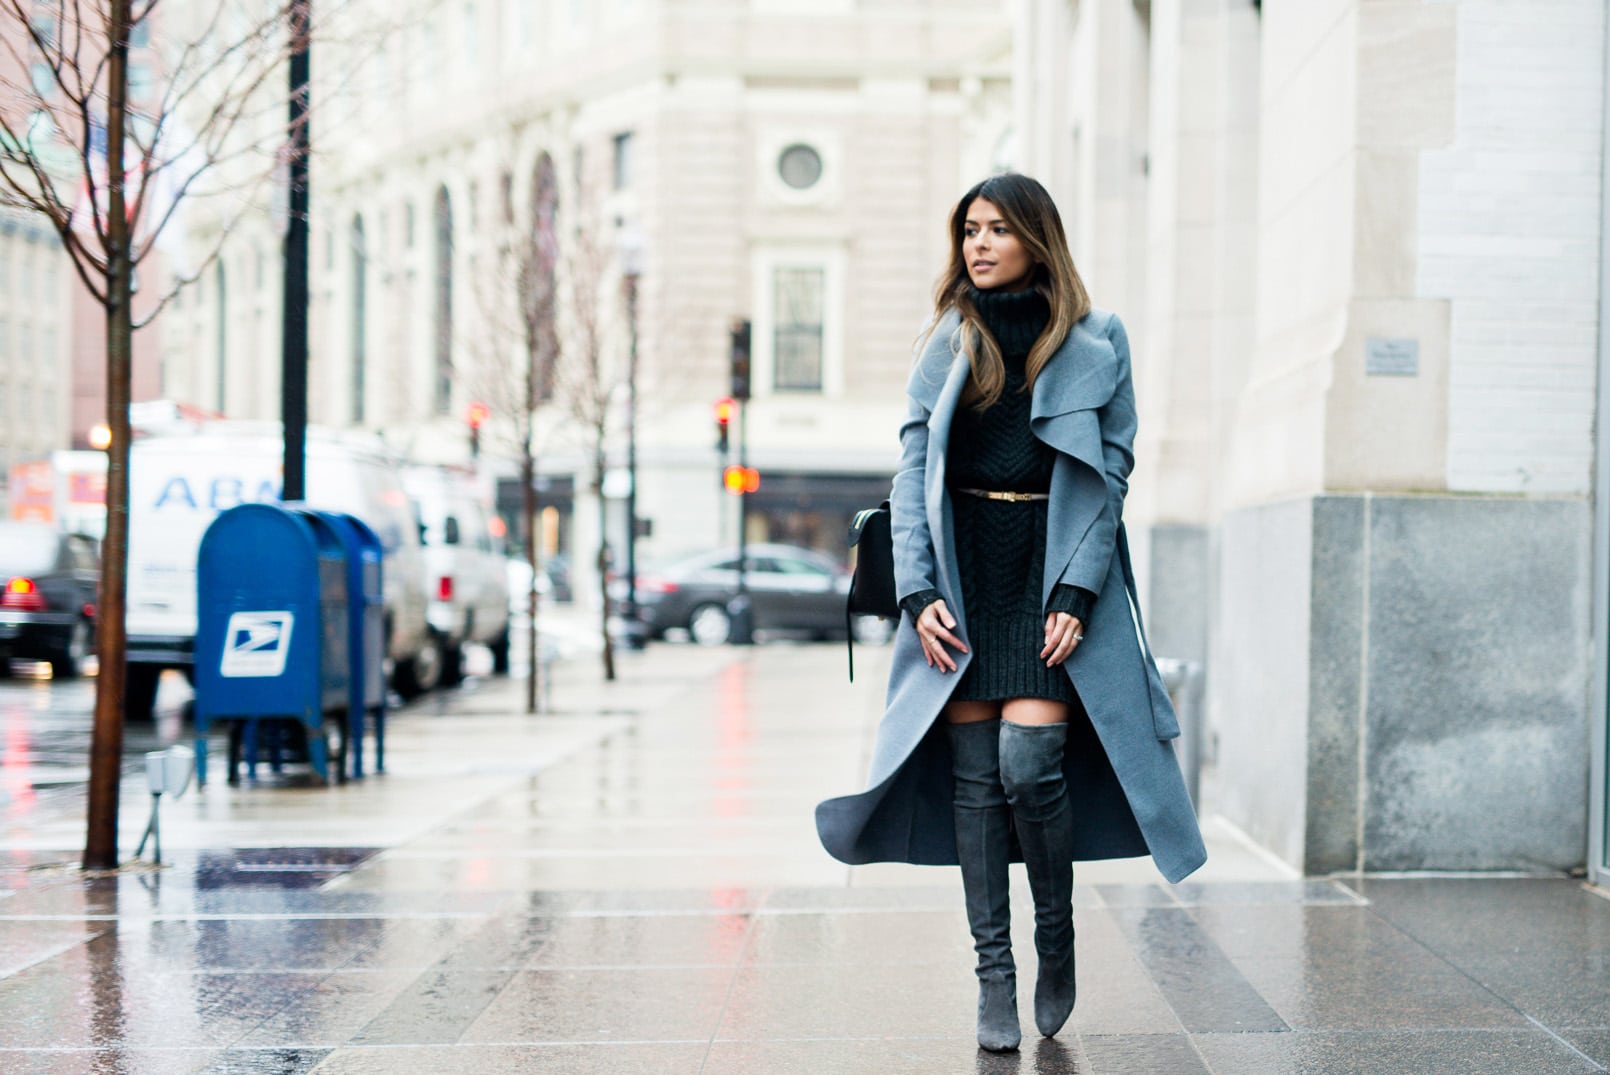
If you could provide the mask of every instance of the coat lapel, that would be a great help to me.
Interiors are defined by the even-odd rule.
[[[1117,386],[1118,364],[1116,353],[1105,337],[1092,331],[1091,321],[1100,319],[1092,313],[1074,326],[1061,346],[1036,378],[1031,401],[1031,428],[1046,443],[1100,470],[1103,464],[1100,452],[1099,423],[1081,420],[1078,416],[1084,411],[1094,420],[1096,410],[1110,400]]]

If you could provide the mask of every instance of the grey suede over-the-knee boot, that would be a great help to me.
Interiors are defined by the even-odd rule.
[[[1012,809],[1035,906],[1035,943],[1039,960],[1035,996],[1035,1022],[1042,1035],[1052,1036],[1062,1028],[1075,1005],[1076,991],[1073,914],[1071,905],[1073,820],[1062,767],[1067,735],[1067,724],[1022,725],[1003,720],[1000,728],[999,763],[1004,791]]]
[[[998,760],[1000,720],[946,725],[953,755],[954,813],[958,857],[963,878],[966,909],[975,947],[980,988],[977,1015],[977,1038],[981,1047],[994,1052],[1017,1049],[1021,1039],[1016,1002],[1015,965],[1011,950],[1008,884],[1010,811],[1000,779]]]

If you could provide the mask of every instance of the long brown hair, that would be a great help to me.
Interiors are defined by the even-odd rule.
[[[1032,348],[1026,362],[1026,392],[1072,328],[1091,308],[1090,299],[1073,261],[1059,214],[1047,190],[1037,181],[1021,174],[1007,173],[989,177],[968,190],[958,202],[949,220],[950,258],[934,289],[935,322],[952,308],[959,312],[958,341],[968,352],[972,371],[961,401],[982,410],[998,401],[1005,387],[1004,357],[968,293],[972,284],[963,253],[967,212],[979,197],[998,207],[1006,223],[1034,260],[1032,288],[1046,298],[1050,312],[1048,324]]]

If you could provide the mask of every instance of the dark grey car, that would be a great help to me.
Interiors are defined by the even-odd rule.
[[[802,633],[821,638],[842,637],[845,629],[845,602],[850,578],[845,568],[819,552],[796,546],[766,543],[746,547],[746,579],[756,631]],[[661,638],[669,628],[685,628],[695,643],[717,645],[728,641],[732,625],[728,605],[737,591],[737,549],[729,548],[696,554],[639,573],[637,592],[639,619],[650,637]],[[857,640],[875,641],[888,633],[873,620],[870,624],[856,623]]]
[[[77,677],[93,647],[100,565],[95,540],[81,535],[60,533],[48,524],[19,521],[0,521],[0,676],[8,675],[11,657],[49,661],[57,678]]]

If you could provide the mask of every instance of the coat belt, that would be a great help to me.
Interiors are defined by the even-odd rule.
[[[1003,491],[995,491],[970,488],[956,487],[954,491],[984,499],[1015,502],[1043,501],[1050,499],[1050,493],[1044,493]]]

